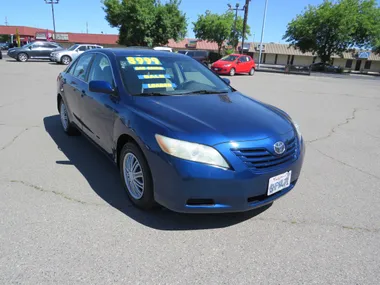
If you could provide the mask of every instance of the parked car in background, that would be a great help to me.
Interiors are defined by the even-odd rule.
[[[54,62],[67,65],[71,63],[74,60],[82,53],[88,50],[94,49],[103,48],[103,47],[99,45],[89,44],[77,44],[73,45],[69,48],[65,50],[55,51],[57,52],[52,52],[50,55],[50,60]]]
[[[168,47],[154,47],[153,50],[161,51],[172,52],[173,52],[172,48]]]
[[[254,75],[256,67],[254,60],[250,56],[246,55],[234,54],[230,54],[232,55],[228,55],[213,63],[211,67],[212,70],[219,74],[227,74],[231,76],[238,74],[246,73],[250,75]]]
[[[177,52],[191,57],[201,63],[207,66],[210,62],[209,57],[209,53],[208,51],[196,50],[180,50]]]
[[[324,72],[338,73],[342,71],[342,68],[338,66],[335,66],[327,63],[317,62],[319,63],[314,63],[310,65],[310,69],[311,71]]]
[[[57,43],[53,42],[41,41],[35,41],[20,47],[12,48],[8,50],[8,56],[22,62],[26,62],[30,59],[37,59],[50,60],[50,54],[54,51],[63,50],[63,47]]]
[[[8,50],[9,49],[9,45],[11,45],[7,42],[5,43],[0,43],[0,50]]]
[[[229,79],[223,79],[191,58],[180,54],[137,49],[102,49],[86,51],[57,77],[57,105],[63,131],[70,136],[82,132],[108,155],[119,168],[122,183],[127,194],[134,205],[144,209],[150,209],[157,203],[177,212],[202,213],[241,212],[264,206],[271,203],[291,191],[296,184],[300,175],[305,151],[305,144],[297,124],[282,110],[243,95],[229,85]]]

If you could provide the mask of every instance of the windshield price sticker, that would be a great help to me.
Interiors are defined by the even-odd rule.
[[[164,67],[160,66],[138,66],[134,67],[134,70],[139,71],[154,70],[165,70]]]
[[[130,65],[161,65],[161,63],[159,59],[155,57],[126,57],[127,60]]]
[[[145,89],[164,88],[173,88],[173,89],[177,86],[173,83],[151,83],[149,84],[144,84],[141,86]]]
[[[169,79],[170,77],[170,75],[168,74],[153,74],[149,75],[138,75],[138,78],[141,79]]]

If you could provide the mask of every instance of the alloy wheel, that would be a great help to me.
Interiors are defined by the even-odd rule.
[[[63,101],[61,103],[60,109],[60,113],[61,123],[63,128],[65,132],[68,130],[69,122],[68,118],[67,111],[66,107]]]
[[[134,199],[138,200],[142,198],[144,193],[144,177],[142,169],[140,163],[136,157],[133,153],[130,152],[125,155],[123,163],[123,173],[125,182],[128,190],[130,194]]]

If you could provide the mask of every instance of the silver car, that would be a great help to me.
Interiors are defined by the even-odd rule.
[[[82,53],[90,49],[103,48],[103,47],[99,45],[89,44],[76,44],[67,49],[55,52],[50,53],[50,60],[54,62],[61,63],[67,65],[71,63],[74,60]]]

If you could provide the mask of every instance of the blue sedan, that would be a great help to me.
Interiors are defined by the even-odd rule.
[[[304,143],[298,125],[282,110],[243,95],[230,86],[228,79],[222,79],[206,67],[189,57],[179,54],[140,49],[105,49],[87,51],[81,55],[57,77],[57,103],[63,129],[68,135],[83,134],[103,150],[119,168],[122,182],[129,198],[136,206],[147,210],[158,204],[177,212],[202,213],[240,212],[260,207],[273,202],[293,189],[300,175],[305,151]]]

